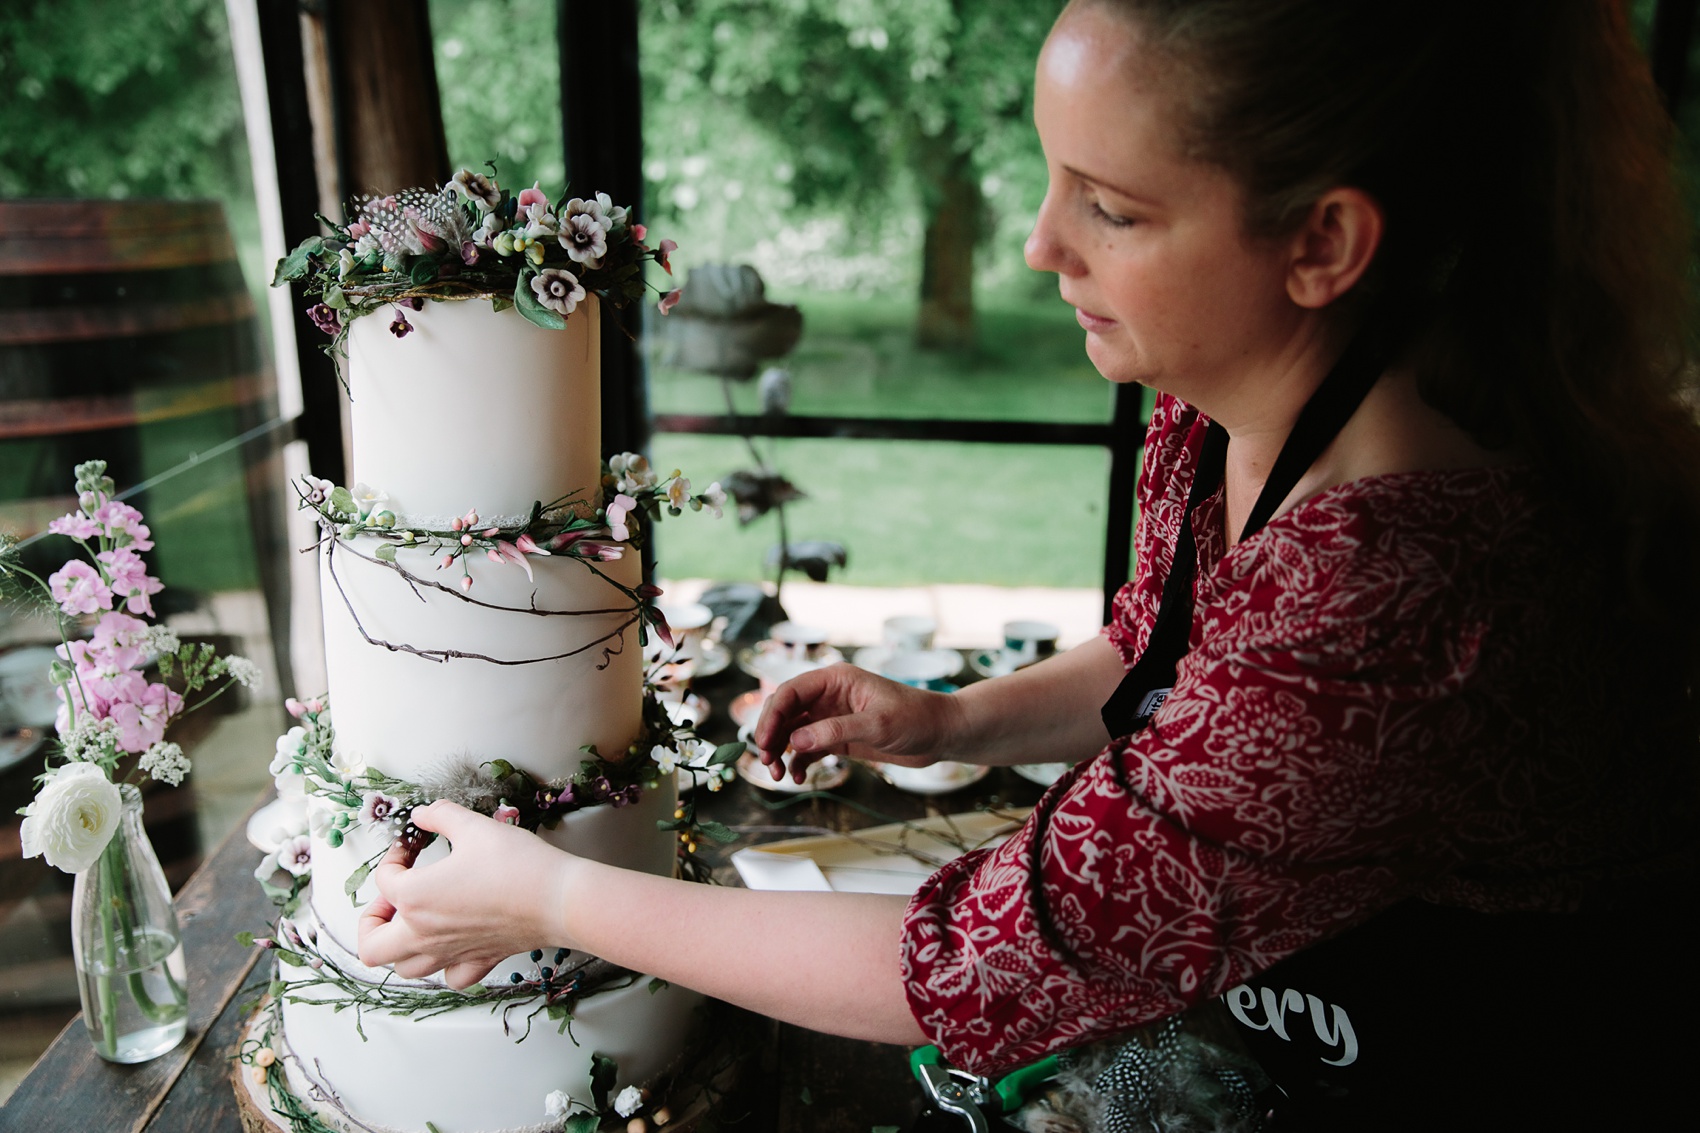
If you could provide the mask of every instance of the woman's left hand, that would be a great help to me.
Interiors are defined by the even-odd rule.
[[[442,800],[415,810],[410,818],[417,827],[440,834],[453,848],[444,860],[410,869],[400,845],[394,846],[371,875],[381,895],[365,908],[359,923],[359,958],[367,965],[389,964],[403,978],[420,978],[442,970],[448,984],[458,989],[474,985],[507,956],[566,943],[550,937],[560,935],[563,882],[571,857],[532,834]]]

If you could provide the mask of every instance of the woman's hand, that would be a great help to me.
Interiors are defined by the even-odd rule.
[[[959,711],[952,696],[900,684],[845,663],[801,674],[779,686],[766,701],[752,737],[775,781],[783,778],[787,765],[783,754],[788,747],[793,753],[788,766],[795,783],[802,784],[808,767],[830,753],[920,767],[941,759],[959,725]]]
[[[369,966],[388,964],[403,978],[420,978],[441,970],[450,987],[465,988],[477,983],[504,958],[537,948],[563,946],[560,926],[566,872],[574,859],[530,833],[443,800],[413,811],[412,822],[420,828],[440,834],[453,846],[449,856],[429,865],[408,868],[400,845],[393,847],[371,875],[381,895],[364,910],[359,923],[358,957]]]

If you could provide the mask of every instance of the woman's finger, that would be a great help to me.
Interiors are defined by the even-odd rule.
[[[453,963],[443,970],[445,981],[452,989],[463,990],[472,986],[484,978],[494,968],[493,964],[474,959]]]
[[[399,959],[391,965],[396,974],[408,979],[422,979],[443,969],[443,961],[435,957],[423,954]]]
[[[409,926],[393,917],[379,921],[369,921],[362,917],[357,946],[357,954],[362,964],[374,968],[412,956],[418,951],[417,940]]]

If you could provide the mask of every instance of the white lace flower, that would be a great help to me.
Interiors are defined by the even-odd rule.
[[[261,670],[253,660],[237,655],[225,657],[225,671],[232,680],[246,688],[252,689],[258,686],[261,676]]]
[[[144,648],[149,652],[157,655],[175,654],[181,646],[180,638],[172,629],[161,625],[152,625],[147,628],[144,640]]]
[[[75,724],[62,738],[62,754],[70,761],[92,762],[106,755],[117,740],[120,729],[117,721],[109,718],[95,718],[88,712],[78,712]]]
[[[80,761],[57,769],[25,811],[19,834],[24,858],[43,856],[49,865],[68,873],[81,873],[95,864],[116,830],[123,807],[120,791],[97,765]]]
[[[156,780],[171,786],[178,786],[191,769],[191,763],[177,743],[160,741],[153,744],[142,755],[139,761],[139,768]]]
[[[644,1104],[644,1096],[637,1086],[628,1086],[617,1095],[614,1101],[614,1109],[619,1116],[628,1118],[634,1115]]]

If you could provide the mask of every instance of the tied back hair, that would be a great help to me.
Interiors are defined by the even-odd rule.
[[[1692,715],[1700,625],[1700,443],[1692,396],[1691,227],[1672,172],[1673,129],[1619,3],[1590,0],[1074,0],[1127,19],[1142,43],[1142,63],[1157,68],[1183,155],[1223,168],[1245,190],[1247,234],[1273,238],[1294,232],[1324,191],[1346,184],[1376,197],[1386,215],[1384,238],[1369,272],[1336,310],[1340,319],[1361,322],[1376,305],[1399,305],[1422,397],[1488,448],[1516,453],[1537,467],[1576,534],[1563,542],[1595,560],[1611,590],[1598,598],[1638,631],[1637,644],[1668,661],[1669,678],[1686,688]],[[1037,889],[1032,902],[1040,929],[1061,955],[1078,962]],[[1054,789],[1038,806],[1029,857],[1039,877],[1046,825],[1060,793]],[[1120,761],[1111,764],[1120,788],[1132,792]]]

